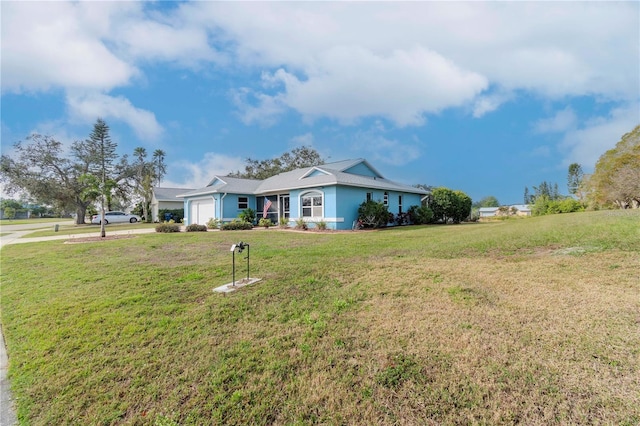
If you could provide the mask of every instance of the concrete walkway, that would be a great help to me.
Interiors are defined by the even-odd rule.
[[[0,233],[5,234],[0,237],[0,250],[4,245],[38,242],[56,240],[71,240],[75,238],[100,237],[100,230],[98,226],[95,232],[79,234],[62,234],[48,237],[24,238],[24,236],[35,231],[49,228],[53,229],[55,222],[47,223],[20,225],[0,225]],[[1,323],[0,325],[0,426],[13,426],[18,424],[14,404],[14,400],[10,388],[10,384],[8,378],[8,371],[9,363]],[[107,235],[127,235],[156,232],[154,228],[150,228],[129,230],[118,230],[107,228]],[[66,221],[59,224],[70,224]]]

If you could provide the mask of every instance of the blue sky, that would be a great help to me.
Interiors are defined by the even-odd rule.
[[[363,157],[388,178],[405,184],[425,184],[463,190],[475,200],[493,194],[504,204],[522,203],[524,186],[532,187],[543,181],[556,182],[565,194],[568,165],[577,161],[588,174],[601,154],[613,147],[620,137],[640,123],[640,3],[636,2],[34,2],[2,2],[2,56],[1,134],[2,154],[10,154],[13,144],[34,132],[53,135],[66,144],[87,138],[97,117],[105,118],[121,154],[131,154],[136,146],[166,151],[168,171],[162,186],[193,188],[204,186],[214,175],[242,169],[245,158],[270,159],[301,145],[311,146],[331,161]]]

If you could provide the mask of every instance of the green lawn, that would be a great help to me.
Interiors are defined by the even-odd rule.
[[[28,238],[43,237],[61,235],[73,235],[93,233],[100,233],[100,225],[94,225],[90,224],[78,225],[72,224],[74,225],[60,225],[57,232],[51,226],[51,229],[35,231],[24,236],[24,238]],[[136,224],[124,223],[120,224],[109,224],[105,226],[105,231],[108,236],[110,232],[135,229],[154,228],[158,225],[157,224],[151,223],[134,223]]]
[[[34,218],[30,219],[17,219],[13,220],[5,219],[0,220],[0,229],[4,225],[14,225],[37,224],[42,224],[58,222],[70,222],[74,220],[71,218]]]
[[[272,230],[140,235],[120,240],[67,244],[58,241],[5,246],[0,259],[1,315],[10,361],[9,374],[21,424],[183,424],[628,424],[640,424],[640,334],[638,328],[640,305],[640,212],[591,212],[480,224],[394,228],[382,231],[346,233],[300,233]],[[231,281],[231,244],[242,240],[251,244],[251,275],[264,281],[225,296],[211,290]],[[238,275],[244,274],[244,254],[238,257]]]

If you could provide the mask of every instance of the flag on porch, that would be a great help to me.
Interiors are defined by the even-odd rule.
[[[266,196],[265,199],[263,211],[263,218],[266,218],[268,213],[268,211],[272,203]]]

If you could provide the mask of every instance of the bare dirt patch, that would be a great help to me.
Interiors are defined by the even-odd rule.
[[[97,236],[87,237],[79,237],[68,240],[63,244],[75,244],[97,242],[101,242],[117,240],[135,238],[135,235],[108,235],[104,237]]]

